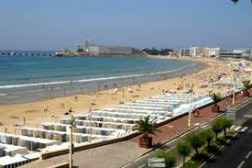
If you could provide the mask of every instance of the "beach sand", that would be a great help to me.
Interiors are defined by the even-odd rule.
[[[0,112],[1,115],[0,120],[0,131],[12,132],[18,133],[18,128],[23,125],[28,126],[39,127],[40,123],[44,122],[55,121],[59,121],[63,117],[65,112],[68,112],[71,107],[74,112],[87,112],[96,109],[100,109],[106,107],[110,107],[118,104],[121,102],[125,102],[134,101],[134,100],[161,94],[163,90],[176,90],[177,88],[186,89],[192,88],[194,91],[199,93],[202,92],[206,94],[211,90],[215,90],[215,92],[220,92],[220,88],[211,88],[202,86],[205,80],[209,80],[212,78],[216,78],[219,73],[225,73],[231,75],[232,71],[228,65],[216,59],[199,58],[201,59],[194,59],[194,61],[206,64],[205,68],[193,74],[189,74],[185,76],[180,76],[175,78],[159,81],[149,82],[139,85],[132,86],[120,88],[115,92],[115,89],[113,89],[97,92],[99,93],[82,94],[73,96],[56,98],[48,100],[22,104],[6,105],[0,105]],[[226,89],[221,89],[222,92]]]

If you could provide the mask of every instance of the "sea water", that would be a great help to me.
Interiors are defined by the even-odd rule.
[[[178,75],[187,71],[193,70],[199,66],[199,65],[187,60],[157,59],[140,56],[102,56],[98,57],[94,56],[76,57],[64,57],[42,56],[0,56],[0,104],[4,104],[21,103],[56,97],[88,92],[134,84],[138,84],[152,80],[158,80]]]

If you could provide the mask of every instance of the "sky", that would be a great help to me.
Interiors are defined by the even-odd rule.
[[[0,0],[0,49],[27,49],[46,50],[73,47],[85,40],[90,40],[98,44],[107,45],[113,45],[130,46],[140,48],[150,47],[165,48],[185,48],[197,45],[202,46],[230,48],[245,48],[252,47],[252,5],[249,0],[243,0],[238,4],[235,5],[228,0],[128,0]]]

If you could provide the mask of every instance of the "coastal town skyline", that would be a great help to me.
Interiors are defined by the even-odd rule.
[[[251,48],[251,40],[247,35],[251,29],[252,25],[249,21],[252,15],[251,5],[249,1],[243,1],[235,5],[229,1],[208,0],[203,2],[199,0],[191,2],[159,1],[160,3],[140,1],[136,2],[131,0],[126,2],[110,1],[111,2],[85,1],[77,1],[73,3],[66,1],[57,1],[53,2],[45,1],[39,3],[31,1],[21,2],[15,1],[2,2],[0,9],[0,17],[2,21],[0,30],[0,49],[28,49],[43,50],[65,48],[79,43],[84,39],[89,39],[103,45],[111,45],[130,46],[140,48],[148,47],[167,48],[183,48],[195,45],[202,46],[233,48]],[[7,15],[9,19],[5,19]],[[212,10],[213,12],[209,15]]]

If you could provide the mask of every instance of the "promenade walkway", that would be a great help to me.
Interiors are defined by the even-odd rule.
[[[123,166],[150,151],[152,149],[146,149],[138,147],[138,140],[139,136],[126,141],[112,144],[99,147],[78,152],[74,153],[74,165],[79,167],[96,168],[118,168]],[[188,121],[188,115],[179,118],[164,125],[159,128],[160,132],[158,132],[154,138],[154,143],[158,143],[162,144],[172,139],[178,135],[184,132],[189,130],[187,125]],[[45,168],[61,163],[68,161],[68,155],[63,155],[44,160],[39,160],[23,166],[25,168]],[[216,117],[219,114],[211,112],[211,105],[200,110],[200,116],[192,116],[192,127],[198,126],[201,124],[208,122]],[[232,98],[228,98],[219,103],[221,110],[224,110],[227,106],[231,105]],[[243,96],[237,94],[236,99],[236,104],[237,104],[244,100]]]

